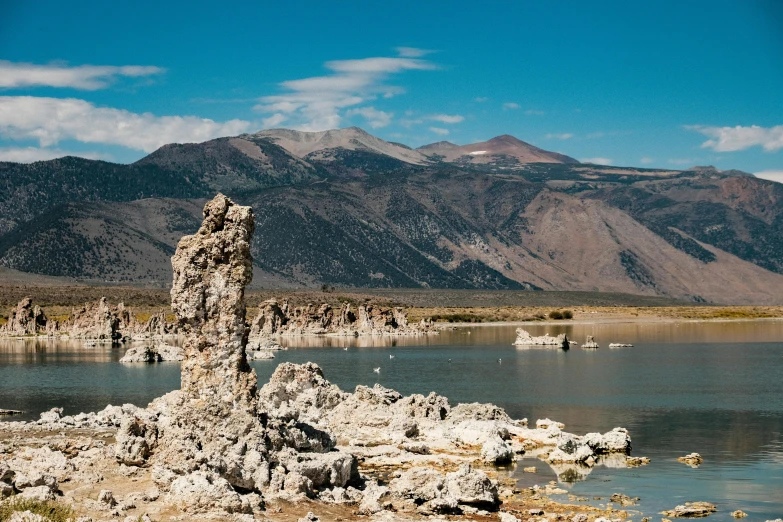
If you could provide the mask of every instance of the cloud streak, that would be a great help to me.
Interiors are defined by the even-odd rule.
[[[423,59],[412,57],[415,53],[409,48],[404,48],[408,50],[400,57],[375,57],[352,60],[339,60],[326,62],[325,67],[332,73],[325,75],[281,82],[280,87],[286,92],[276,95],[265,96],[259,99],[260,103],[254,107],[258,111],[272,114],[279,123],[288,122],[291,127],[307,131],[317,131],[338,128],[348,109],[354,111],[366,108],[356,107],[380,96],[387,98],[402,94],[405,90],[385,83],[390,76],[412,70],[432,70],[438,68],[435,64]],[[426,54],[422,49],[419,55]],[[384,120],[374,119],[376,123]]]
[[[702,148],[709,148],[718,152],[727,152],[740,151],[759,146],[770,153],[783,148],[783,125],[767,128],[755,125],[749,126],[721,127],[714,126],[688,125],[685,129],[698,132],[710,138],[701,145]]]
[[[756,177],[777,182],[779,183],[783,183],[783,170],[765,170],[759,172],[753,173]]]
[[[365,118],[371,128],[380,128],[388,126],[391,122],[393,117],[393,113],[378,110],[373,107],[361,107],[363,108],[358,108],[347,111],[346,115],[349,116],[359,115]]]
[[[573,138],[575,136],[571,133],[550,133],[545,135],[546,140],[547,139],[551,139],[566,140]]]
[[[611,158],[601,157],[595,157],[591,158],[584,158],[579,160],[583,163],[589,163],[599,165],[609,165],[613,162]]]
[[[114,144],[147,152],[151,152],[167,143],[200,142],[218,137],[236,135],[250,130],[253,124],[247,121],[235,120],[220,122],[193,116],[156,116],[150,113],[141,114],[114,108],[97,107],[90,102],[71,98],[65,99],[23,96],[0,96],[0,136],[14,140],[36,140],[43,147],[49,147],[70,139],[88,143]]]
[[[105,88],[118,77],[144,77],[164,73],[164,69],[153,66],[100,66],[86,65],[71,67],[56,64],[42,65],[27,63],[16,63],[0,59],[0,88],[45,87],[70,88],[85,90],[95,90]]]
[[[436,121],[447,124],[455,124],[464,121],[464,116],[459,115],[435,114],[437,115],[432,115],[427,118],[433,121]]]

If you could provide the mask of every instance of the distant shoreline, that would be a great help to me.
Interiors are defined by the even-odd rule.
[[[686,323],[690,324],[707,323],[730,323],[753,322],[776,322],[783,321],[783,315],[779,317],[737,318],[720,318],[686,319],[671,317],[654,317],[620,318],[604,317],[591,320],[583,319],[564,321],[555,321],[551,320],[545,321],[513,321],[459,322],[435,322],[438,327],[461,327],[500,326],[539,326],[548,325],[556,326],[610,324],[657,324]]]

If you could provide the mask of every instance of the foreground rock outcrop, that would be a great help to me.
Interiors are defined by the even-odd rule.
[[[248,365],[246,353],[249,332],[245,319],[244,289],[253,275],[249,244],[255,226],[250,208],[236,205],[221,194],[205,206],[203,223],[197,234],[182,239],[172,260],[174,275],[172,305],[184,334],[181,389],[155,400],[146,410],[139,410],[123,418],[117,437],[117,459],[127,465],[153,465],[155,482],[173,498],[193,497],[188,509],[198,511],[216,505],[226,512],[248,512],[260,506],[262,493],[269,495],[313,496],[316,490],[347,486],[358,479],[356,460],[351,454],[334,450],[335,441],[332,435],[294,418],[272,416],[259,405],[256,373]],[[253,493],[257,496],[239,495],[238,491]]]

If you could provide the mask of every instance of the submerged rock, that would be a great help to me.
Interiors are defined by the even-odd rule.
[[[699,453],[694,452],[689,454],[682,457],[678,457],[677,460],[690,466],[696,468],[700,466],[703,462],[703,459]]]

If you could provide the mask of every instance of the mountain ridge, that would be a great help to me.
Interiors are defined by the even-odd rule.
[[[713,168],[671,171],[557,162],[521,163],[499,155],[490,163],[429,161],[420,165],[401,160],[369,147],[375,142],[353,131],[349,135],[363,138],[351,148],[325,147],[299,157],[266,136],[244,135],[200,143],[167,145],[129,166],[71,157],[32,164],[0,163],[0,266],[25,272],[90,281],[160,286],[170,280],[170,255],[180,236],[196,232],[202,203],[219,191],[254,208],[258,228],[252,246],[256,284],[267,287],[312,287],[324,284],[347,287],[403,287],[608,291],[700,301],[770,304],[780,303],[783,292],[783,185],[734,172],[723,173]],[[516,145],[519,140],[500,137],[492,146]]]

